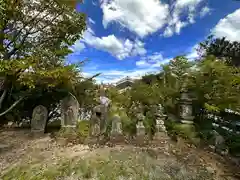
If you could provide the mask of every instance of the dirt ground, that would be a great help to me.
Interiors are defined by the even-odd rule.
[[[110,165],[116,167],[116,174],[122,177],[130,174],[138,179],[163,179],[202,179],[231,180],[240,179],[238,174],[239,167],[233,166],[226,158],[207,151],[196,148],[182,141],[177,143],[173,142],[164,134],[149,144],[140,147],[136,144],[134,145],[121,142],[117,144],[111,143],[98,147],[93,147],[81,144],[69,144],[65,146],[62,145],[48,134],[40,137],[31,137],[29,130],[2,130],[0,133],[0,179],[35,179],[33,176],[40,177],[33,174],[31,169],[35,166],[41,167],[39,170],[44,166],[59,167],[59,162],[71,160],[75,162],[68,166],[68,174],[62,175],[61,171],[58,167],[58,173],[55,169],[55,175],[48,176],[43,173],[40,179],[61,179],[56,177],[61,175],[62,179],[77,179],[82,175],[75,173],[76,168],[81,169],[81,173],[85,172],[85,174],[91,172],[97,177],[109,177],[106,179],[116,179],[117,176],[111,174],[105,169]],[[90,161],[94,156],[103,159],[106,165],[104,170],[102,165],[99,165],[100,160],[96,162]],[[23,166],[30,171],[20,175],[15,169]],[[80,179],[97,179],[92,176],[81,178]],[[123,174],[118,174],[120,171],[123,167],[127,170],[121,170]],[[85,159],[88,163],[82,168],[82,164],[86,164]],[[93,172],[88,169],[97,169]],[[145,167],[144,171],[140,168]],[[81,159],[81,165],[78,164]],[[122,160],[117,163],[118,159]],[[27,170],[20,170],[22,172]],[[134,171],[135,175],[131,172]],[[137,160],[135,157],[139,157]]]

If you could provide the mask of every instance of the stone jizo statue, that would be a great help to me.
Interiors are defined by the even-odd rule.
[[[31,123],[31,131],[33,132],[37,132],[44,133],[47,121],[48,116],[48,112],[46,107],[41,105],[40,105],[36,107],[35,107],[33,111]]]

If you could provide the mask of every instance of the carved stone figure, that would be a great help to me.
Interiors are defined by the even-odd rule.
[[[145,127],[143,123],[143,121],[138,121],[137,124],[137,136],[141,136],[145,135]]]
[[[31,123],[31,131],[34,132],[39,132],[44,133],[47,121],[48,115],[48,113],[47,108],[41,105],[40,105],[36,107],[35,107],[33,111]]]
[[[121,135],[122,133],[122,125],[121,120],[119,116],[115,115],[112,120],[112,124],[111,135]]]
[[[79,104],[77,100],[72,96],[68,96],[62,100],[61,107],[62,120],[61,123],[62,127],[76,127],[79,115]]]

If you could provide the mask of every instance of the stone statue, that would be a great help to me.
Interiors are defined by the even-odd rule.
[[[141,136],[145,135],[145,127],[143,123],[143,121],[138,121],[136,127],[137,125],[137,136]]]
[[[99,102],[100,104],[94,107],[91,119],[90,134],[92,136],[96,136],[98,135],[93,132],[97,132],[99,131],[95,129],[97,128],[101,129],[99,130],[100,134],[104,134],[106,130],[106,128],[108,117],[109,109],[111,104],[111,100],[105,96],[105,92],[103,88],[100,89],[100,93]]]
[[[62,121],[61,120],[62,127],[76,127],[79,115],[79,104],[77,100],[72,96],[67,96],[67,97],[63,99],[61,105]]]
[[[122,133],[122,125],[120,117],[121,116],[115,115],[112,120],[112,124],[111,135],[121,135]]]
[[[33,111],[31,123],[31,131],[34,132],[39,132],[44,133],[47,121],[48,115],[48,113],[47,108],[41,105],[40,105],[36,107],[35,107]]]

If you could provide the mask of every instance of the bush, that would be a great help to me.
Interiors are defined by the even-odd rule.
[[[88,137],[90,128],[90,122],[86,120],[80,120],[77,125],[77,134],[81,137],[85,138]]]
[[[156,131],[156,123],[154,119],[154,116],[151,114],[153,113],[147,112],[146,116],[143,122],[145,127],[145,129],[148,135],[152,138],[154,135]]]
[[[131,136],[136,135],[136,120],[132,119],[129,118],[125,112],[120,112],[120,116],[122,124],[122,129],[124,134],[127,134]]]
[[[240,151],[240,136],[236,134],[233,134],[229,135],[226,139],[226,144],[229,150],[229,152],[230,154],[240,156],[239,149]]]
[[[178,122],[170,121],[172,120],[167,120],[165,123],[166,129],[171,137],[175,139],[178,136],[186,140],[187,140],[195,145],[198,145],[200,141],[199,137],[198,139],[198,134],[195,129],[194,125],[184,124]]]

